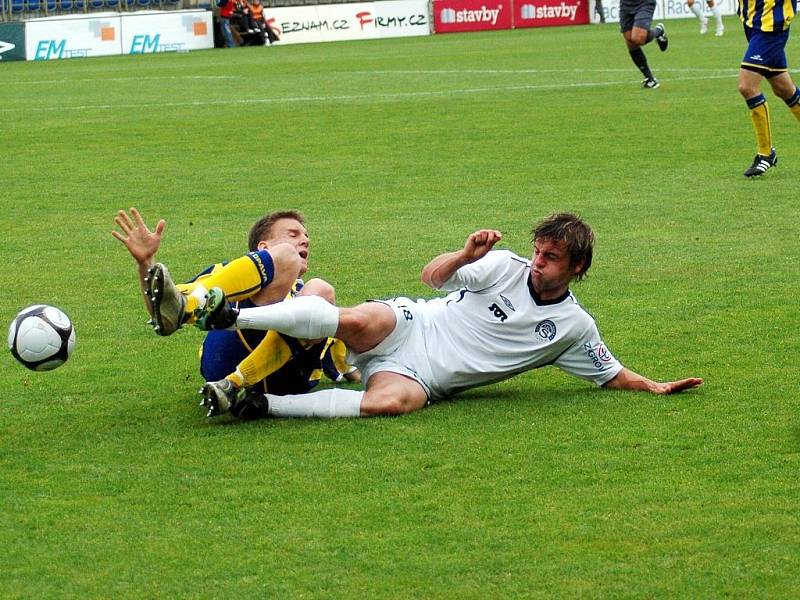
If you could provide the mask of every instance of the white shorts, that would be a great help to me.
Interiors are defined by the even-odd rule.
[[[420,309],[424,302],[419,304],[408,298],[401,297],[390,300],[378,300],[394,310],[396,318],[395,328],[385,339],[372,349],[362,353],[349,352],[348,361],[360,369],[365,384],[373,374],[380,372],[391,372],[406,376],[418,382],[424,389],[430,402],[433,397],[431,391],[431,371],[424,338],[424,314]]]

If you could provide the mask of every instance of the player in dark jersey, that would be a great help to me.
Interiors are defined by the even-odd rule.
[[[631,59],[645,78],[642,83],[642,87],[646,89],[654,89],[659,87],[660,83],[652,74],[642,47],[655,39],[661,51],[666,51],[668,46],[668,40],[663,23],[657,24],[655,28],[651,28],[652,20],[656,5],[656,0],[620,0],[620,30],[625,40]]]
[[[744,173],[746,178],[758,177],[777,164],[777,154],[772,142],[771,126],[767,101],[760,88],[762,80],[766,77],[777,97],[782,98],[796,118],[800,121],[800,92],[789,74],[785,50],[789,35],[789,27],[796,13],[796,0],[787,0],[779,2],[772,0],[739,0],[737,13],[743,24],[748,46],[740,65],[738,89],[748,106],[756,137],[757,153],[752,164]]]

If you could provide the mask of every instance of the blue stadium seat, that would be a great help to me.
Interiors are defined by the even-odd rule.
[[[50,13],[51,12],[55,12],[58,7],[58,3],[57,0],[46,0],[45,3],[45,8],[46,12]]]
[[[74,0],[73,5],[73,10],[76,11],[84,11],[86,4],[85,0]]]
[[[59,0],[59,7],[62,12],[65,11],[71,11],[73,8],[73,0]]]
[[[27,0],[27,12],[37,12],[42,10],[42,2],[39,0]]]
[[[106,0],[106,7],[112,9],[117,9],[120,5],[120,0]]]
[[[94,10],[101,9],[105,7],[105,0],[89,0],[89,8]]]
[[[13,15],[13,13],[21,13],[25,11],[25,0],[10,0],[10,11]]]
[[[149,7],[151,3],[151,0],[135,0],[135,3],[137,7]]]

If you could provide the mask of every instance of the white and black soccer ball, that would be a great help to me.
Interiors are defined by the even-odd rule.
[[[76,336],[72,322],[64,312],[52,306],[44,305],[32,305],[19,312],[10,325],[8,335],[8,345],[13,356],[27,368],[37,371],[45,371],[54,369],[65,363],[74,349]]]

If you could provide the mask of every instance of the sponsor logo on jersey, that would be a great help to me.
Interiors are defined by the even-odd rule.
[[[487,308],[492,312],[494,317],[499,318],[501,322],[507,321],[508,316],[495,302]]]
[[[762,56],[760,54],[756,54],[749,57],[749,59],[753,61],[761,62],[764,60]]]
[[[596,348],[592,344],[588,342],[584,344],[584,349],[588,358],[598,370],[603,370],[607,364],[613,359],[608,349],[603,344],[599,344]]]
[[[501,294],[499,294],[500,299],[501,299],[506,306],[506,307],[512,311],[516,311],[513,305],[510,300]]]
[[[555,337],[557,333],[557,329],[555,323],[551,320],[547,319],[537,324],[535,328],[535,333],[537,334],[544,340],[552,341]]]

